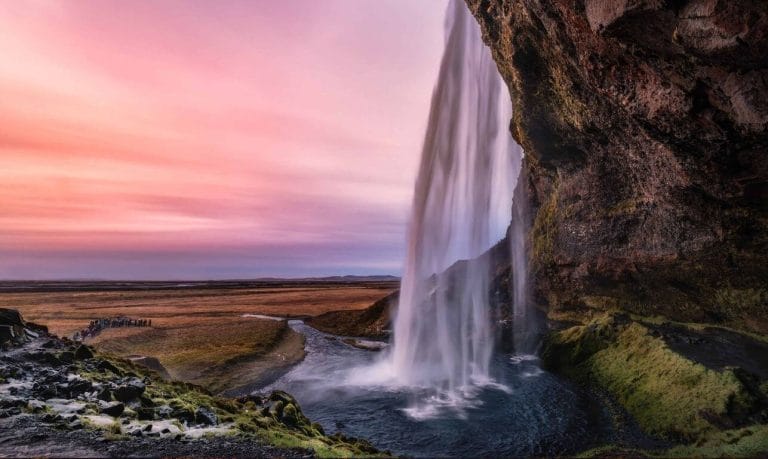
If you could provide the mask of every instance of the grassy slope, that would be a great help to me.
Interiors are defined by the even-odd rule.
[[[542,356],[546,366],[588,384],[595,384],[605,388],[616,398],[648,433],[685,444],[663,453],[667,455],[754,455],[756,451],[768,452],[768,437],[765,424],[755,424],[745,429],[730,429],[726,427],[753,423],[757,416],[765,410],[765,393],[748,382],[739,370],[712,371],[670,350],[661,338],[654,336],[648,328],[624,315],[605,314],[591,319],[587,322],[550,335],[546,341]]]

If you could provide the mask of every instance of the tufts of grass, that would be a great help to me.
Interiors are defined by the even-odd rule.
[[[552,191],[546,202],[540,208],[536,215],[531,232],[533,250],[531,255],[533,259],[534,265],[540,268],[553,262],[553,258],[554,242],[557,230],[556,219],[557,221],[558,198],[559,197],[557,180],[553,185]]]

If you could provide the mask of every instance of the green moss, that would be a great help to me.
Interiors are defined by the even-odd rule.
[[[554,239],[557,231],[556,216],[558,200],[558,189],[556,181],[547,201],[541,206],[536,215],[531,232],[533,249],[532,254],[534,265],[540,268],[553,262],[553,255]]]
[[[756,457],[768,455],[768,426],[762,425],[744,428],[724,431],[709,436],[693,445],[679,446],[664,452],[659,456],[668,457]]]
[[[718,430],[711,420],[735,418],[749,412],[757,405],[758,400],[742,382],[733,370],[712,371],[670,350],[662,339],[652,336],[647,328],[623,315],[604,315],[585,325],[573,327],[551,335],[547,340],[542,356],[546,366],[570,375],[584,382],[595,383],[608,390],[648,433],[675,440],[691,441]]]
[[[354,445],[332,442],[327,437],[313,438],[299,434],[291,435],[281,431],[272,430],[265,433],[262,438],[265,442],[279,447],[290,448],[301,448],[312,449],[320,457],[338,458],[353,457],[384,457],[386,454],[378,453],[372,453],[358,448]]]
[[[298,447],[312,449],[321,457],[343,457],[381,455],[367,442],[346,437],[337,438],[326,436],[319,424],[312,424],[303,414],[297,403],[289,394],[277,391],[269,397],[273,402],[271,411],[253,400],[238,400],[215,396],[201,387],[183,382],[162,380],[146,370],[128,361],[99,353],[98,358],[103,359],[113,366],[117,372],[145,377],[149,377],[144,396],[156,406],[167,405],[176,410],[185,410],[192,415],[201,406],[207,407],[214,411],[221,422],[233,422],[234,426],[230,434],[257,437],[276,447]],[[93,382],[106,383],[115,379],[115,371],[85,371],[81,363],[77,363],[80,376]],[[125,439],[121,424],[117,423],[102,430],[105,438],[111,440]],[[98,407],[94,404],[89,404],[86,409],[87,414],[98,414]],[[88,418],[81,418],[84,425],[90,429],[98,429]],[[126,416],[132,417],[137,414],[132,410],[126,410]]]
[[[608,444],[586,450],[574,456],[578,458],[591,458],[616,457],[644,457],[648,456],[648,453],[640,450],[624,448],[616,445]]]

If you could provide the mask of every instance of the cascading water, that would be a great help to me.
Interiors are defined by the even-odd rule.
[[[306,336],[306,358],[267,388],[286,390],[297,397],[305,413],[326,429],[373,440],[378,447],[403,455],[419,457],[472,456],[505,457],[559,455],[575,452],[591,441],[586,399],[572,386],[539,368],[537,360],[525,355],[512,356],[493,352],[494,330],[490,299],[492,270],[509,258],[512,268],[513,338],[516,354],[526,354],[535,350],[536,335],[529,332],[533,322],[527,293],[528,275],[525,237],[527,233],[526,180],[520,178],[522,152],[506,129],[512,112],[509,97],[475,23],[462,0],[451,0],[448,11],[446,46],[434,95],[416,188],[408,244],[408,252],[391,352],[380,356],[317,331],[297,320],[289,323],[292,329]],[[506,234],[509,247],[490,247]]]
[[[490,381],[489,366],[494,345],[489,302],[491,274],[490,257],[481,255],[502,237],[512,217],[512,196],[519,170],[522,152],[512,139],[507,127],[511,114],[510,100],[489,50],[483,43],[478,26],[462,1],[452,0],[448,8],[446,46],[432,103],[416,188],[409,231],[407,261],[401,286],[400,303],[395,321],[391,366],[395,377],[403,384],[436,389],[442,396],[462,397],[476,385]],[[523,256],[519,269],[524,270],[524,244],[517,257]],[[522,239],[525,234],[512,231],[510,235]],[[525,286],[515,286],[524,296]],[[525,275],[519,275],[520,282],[525,282]]]

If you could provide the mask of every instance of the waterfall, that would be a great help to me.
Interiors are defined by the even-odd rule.
[[[428,124],[416,186],[408,237],[407,258],[402,282],[399,306],[394,325],[394,338],[391,356],[392,372],[401,383],[435,389],[441,394],[460,396],[475,386],[490,381],[489,366],[494,344],[489,297],[492,262],[491,255],[480,256],[504,236],[512,216],[512,200],[523,154],[507,130],[512,108],[508,94],[488,49],[483,43],[478,26],[462,0],[451,0],[447,11],[445,51],[441,63],[438,81],[433,94]],[[517,254],[516,269],[526,270],[524,244]],[[525,285],[515,286],[522,298],[521,307],[525,308]],[[512,225],[510,232],[519,243],[525,235],[514,233],[519,226]],[[525,274],[517,277],[525,283]]]

